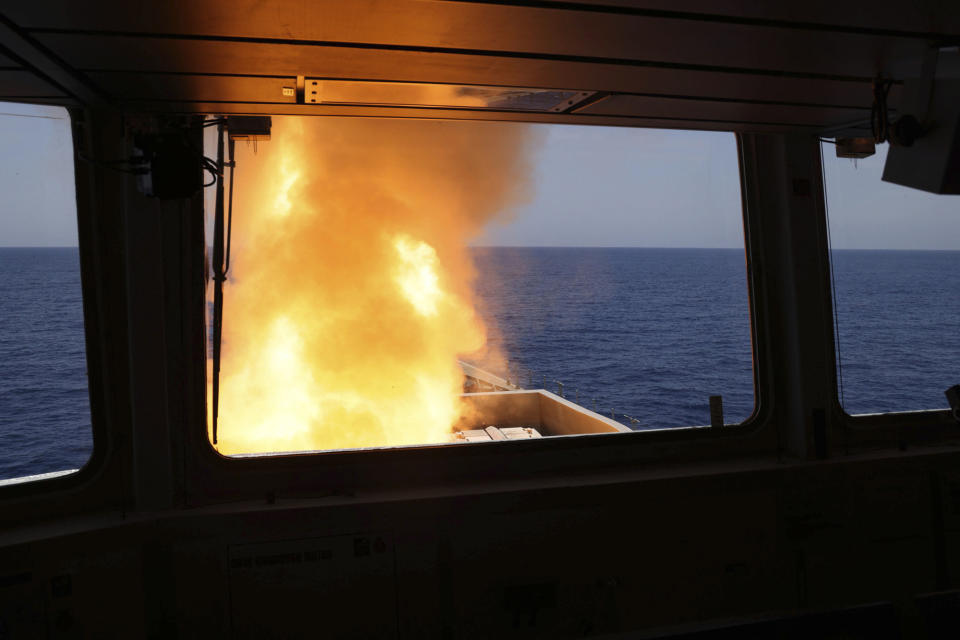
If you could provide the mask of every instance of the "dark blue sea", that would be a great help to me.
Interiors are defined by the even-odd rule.
[[[710,424],[709,395],[722,395],[726,422],[741,422],[752,413],[754,405],[751,342],[744,251],[738,250],[595,248],[477,248],[475,256],[481,278],[478,287],[488,324],[498,328],[503,352],[511,358],[511,377],[525,386],[535,385],[558,393],[562,382],[565,397],[636,428],[648,428]]]
[[[91,421],[88,394],[78,248],[0,248],[0,479],[78,468],[86,462],[92,451]]]
[[[639,429],[709,424],[708,396],[722,395],[726,423],[746,420],[754,407],[749,324],[743,250],[697,249],[475,248],[482,312],[497,329],[494,337],[510,359],[510,375],[524,386],[545,387],[556,392],[562,382],[564,396]],[[0,479],[77,468],[83,465],[92,450],[77,249],[0,249]],[[960,341],[955,339],[960,307],[960,252],[836,251],[834,256],[845,408],[852,413],[946,407],[943,390],[960,381]]]
[[[960,382],[960,251],[893,251],[843,250],[834,252],[833,265],[836,284],[843,405],[849,414],[948,408],[944,390]]]

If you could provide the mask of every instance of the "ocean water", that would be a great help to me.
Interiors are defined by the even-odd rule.
[[[754,410],[751,340],[744,254],[743,250],[699,249],[492,248],[475,250],[482,312],[495,331],[493,336],[511,360],[512,377],[525,386],[543,387],[558,393],[561,382],[566,397],[637,429],[710,424],[709,395],[722,395],[726,422],[741,422]]]
[[[843,407],[850,414],[948,408],[945,389],[960,383],[960,339],[956,333],[960,322],[960,251],[893,251],[841,250],[834,252],[833,263],[837,304],[840,372],[842,379]]]
[[[726,422],[744,421],[754,408],[750,335],[743,250],[677,249],[475,248],[481,311],[494,329],[492,337],[510,358],[510,375],[524,386],[544,387],[556,392],[562,382],[564,396],[639,429],[709,424],[708,396],[722,394]],[[0,479],[82,467],[92,450],[77,249],[0,249]],[[849,413],[945,408],[944,389],[960,381],[960,342],[955,339],[960,302],[960,252],[836,251],[834,257],[844,404]]]
[[[78,468],[88,460],[93,449],[87,379],[78,250],[74,248],[26,249],[0,247],[0,479]]]

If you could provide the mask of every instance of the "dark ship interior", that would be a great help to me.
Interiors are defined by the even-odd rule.
[[[0,638],[330,637],[335,638],[957,638],[960,628],[960,426],[950,410],[848,416],[838,401],[835,335],[820,140],[872,145],[878,134],[892,141],[887,178],[949,198],[960,191],[960,6],[950,2],[703,2],[698,0],[466,1],[200,0],[192,3],[17,1],[0,4],[0,100],[68,107],[78,155],[90,159],[129,158],[138,136],[175,130],[201,144],[204,116],[281,116],[480,120],[727,131],[737,134],[752,334],[756,411],[741,425],[686,429],[233,459],[216,453],[207,438],[206,254],[203,196],[179,193],[179,178],[153,173],[155,196],[146,196],[136,178],[97,162],[76,163],[76,190],[94,454],[76,474],[0,486]],[[542,89],[567,101],[482,106],[365,99],[371,82],[401,95],[408,84]],[[327,102],[310,98],[316,82],[340,83],[344,98]]]

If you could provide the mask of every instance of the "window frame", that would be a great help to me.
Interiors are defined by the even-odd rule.
[[[924,409],[900,411],[860,413],[848,413],[841,400],[839,384],[834,384],[830,410],[843,433],[846,446],[877,446],[894,442],[902,449],[913,443],[919,444],[940,441],[956,437],[957,424],[949,409]],[[833,260],[832,237],[827,257],[830,265],[831,280],[830,285],[831,298],[830,303],[834,319],[833,336],[834,375],[837,380],[842,375],[837,330],[835,302],[836,296]],[[828,209],[826,174],[823,170],[823,188],[824,206]],[[821,141],[819,145],[821,164],[824,163],[826,143]],[[829,216],[827,222],[829,234]]]
[[[220,454],[209,441],[206,411],[199,427],[192,428],[187,446],[188,464],[199,473],[188,481],[188,492],[201,502],[216,502],[243,490],[262,495],[264,486],[283,486],[286,493],[314,495],[340,495],[371,487],[429,485],[440,481],[488,479],[527,478],[538,472],[564,473],[581,469],[588,458],[587,468],[640,463],[661,463],[708,458],[718,442],[747,454],[773,450],[775,437],[770,421],[772,415],[770,370],[765,366],[769,351],[765,332],[758,332],[757,307],[767,303],[762,269],[754,267],[763,259],[751,228],[757,222],[750,216],[744,171],[741,135],[729,131],[735,138],[739,173],[747,297],[753,364],[754,410],[742,423],[716,428],[699,426],[677,427],[621,433],[579,435],[490,443],[466,443],[389,447],[375,449],[312,451],[234,457]],[[196,306],[203,333],[207,336],[206,303]],[[203,351],[203,373],[206,380],[206,350]],[[330,493],[316,493],[316,486],[326,487]],[[201,231],[200,244],[204,245],[205,234]],[[227,492],[214,488],[229,485]],[[206,301],[204,289],[199,298]],[[203,399],[206,407],[206,381]]]
[[[0,523],[17,522],[25,516],[49,513],[70,513],[126,504],[128,491],[124,485],[123,462],[117,454],[119,446],[127,437],[124,427],[129,428],[124,339],[126,334],[125,275],[125,251],[118,205],[122,199],[123,183],[118,172],[96,171],[92,163],[80,158],[113,157],[114,148],[105,147],[91,135],[109,120],[118,121],[116,115],[96,114],[79,107],[55,105],[66,109],[72,136],[79,258],[84,330],[84,342],[92,442],[91,455],[84,465],[72,473],[6,484],[0,487],[0,504],[6,505]]]
[[[409,497],[422,491],[455,495],[473,486],[504,490],[589,483],[626,474],[654,477],[701,474],[733,459],[739,469],[776,464],[785,456],[814,457],[787,441],[791,438],[811,439],[810,425],[791,424],[787,415],[794,400],[809,400],[808,393],[782,387],[785,362],[776,325],[788,311],[780,297],[794,273],[784,274],[772,238],[784,224],[825,225],[822,201],[819,214],[797,222],[786,204],[791,177],[805,172],[807,137],[735,133],[737,142],[755,392],[754,412],[745,422],[720,429],[690,427],[533,440],[280,455],[238,459],[219,455],[207,439],[206,395],[205,280],[206,263],[202,197],[164,217],[163,238],[131,236],[124,227],[128,218],[149,212],[129,205],[136,190],[130,177],[83,162],[75,162],[78,226],[89,388],[94,447],[91,459],[80,471],[64,476],[0,487],[0,525],[87,512],[124,513],[129,508],[196,506],[240,500],[275,500],[277,495],[351,501],[374,489]],[[183,378],[183,384],[165,396],[169,450],[159,463],[168,475],[168,488],[153,486],[154,504],[140,497],[155,479],[137,468],[138,460],[155,455],[136,430],[131,368],[149,337],[130,335],[129,256],[160,244],[167,264],[163,282],[177,293],[162,322],[175,338],[166,346],[163,375],[168,383]],[[851,430],[839,409],[832,315],[823,330],[835,378],[827,385],[828,422],[835,454],[915,443],[945,444],[956,440],[958,430],[946,411],[865,416],[876,428]],[[126,157],[129,139],[104,132],[124,130],[122,113],[71,108],[75,151],[93,159]],[[814,296],[803,300],[832,310],[830,285],[821,283]],[[810,249],[809,260],[830,265],[826,242]],[[774,213],[774,226],[767,224],[768,213]]]

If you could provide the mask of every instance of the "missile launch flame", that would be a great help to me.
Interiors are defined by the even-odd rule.
[[[235,186],[231,272],[225,290],[218,450],[225,454],[332,449],[444,442],[460,417],[463,376],[457,357],[484,352],[487,332],[476,307],[472,285],[475,275],[467,245],[491,221],[525,199],[533,132],[523,125],[458,122],[317,118],[274,118],[272,140],[257,149],[239,144],[236,157],[244,179]]]

